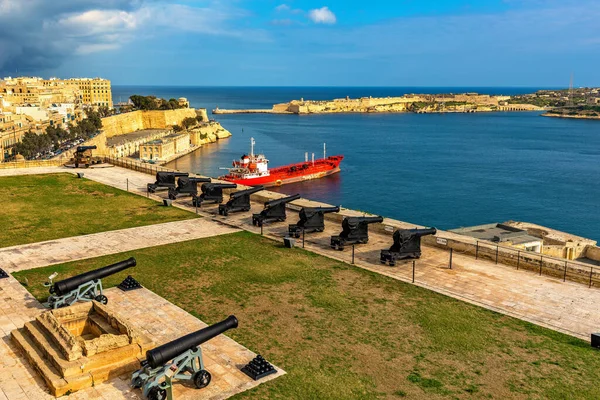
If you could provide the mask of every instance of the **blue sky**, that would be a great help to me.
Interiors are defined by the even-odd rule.
[[[8,75],[104,76],[118,84],[155,85],[342,86],[505,86],[558,87],[567,86],[573,73],[576,86],[600,86],[600,0],[428,0],[366,1],[346,0],[181,0],[177,1],[157,0],[0,0],[0,74]]]

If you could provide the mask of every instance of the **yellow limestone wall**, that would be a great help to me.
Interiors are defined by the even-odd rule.
[[[183,119],[189,117],[196,118],[196,110],[192,108],[183,108],[185,109],[168,110],[136,111],[121,114],[101,119],[103,126],[102,131],[106,133],[106,138],[125,134],[145,129],[168,129],[175,125],[179,125]]]

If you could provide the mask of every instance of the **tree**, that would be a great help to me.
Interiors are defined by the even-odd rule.
[[[173,125],[172,127],[174,132],[179,132],[183,130],[183,128],[181,126],[177,125]]]
[[[182,120],[184,121],[181,122],[181,126],[186,129],[188,129],[192,126],[196,125],[197,123],[197,121],[195,117],[188,117]]]

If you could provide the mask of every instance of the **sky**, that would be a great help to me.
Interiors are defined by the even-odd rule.
[[[451,86],[488,87],[493,86],[568,87],[572,73],[575,86],[600,86],[600,0],[590,0],[221,0],[0,0],[0,76],[29,75],[47,77],[98,76],[110,79],[117,85],[256,86]]]

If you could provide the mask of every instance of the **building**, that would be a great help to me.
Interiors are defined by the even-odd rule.
[[[120,135],[113,136],[106,138],[107,154],[112,157],[126,157],[133,156],[140,151],[140,146],[147,142],[162,138],[172,133],[172,130],[158,129],[142,129],[142,130]]]
[[[472,237],[481,240],[497,243],[502,245],[509,246],[519,249],[541,253],[543,245],[543,239],[531,235],[525,230],[516,228],[505,224],[495,223],[462,228],[454,229],[450,230],[450,232]]]
[[[111,81],[100,78],[77,78],[65,79],[51,78],[46,80],[38,77],[16,77],[18,78],[7,77],[0,81],[0,96],[3,96],[6,101],[14,105],[34,105],[44,107],[59,103],[72,103],[84,105],[113,107],[111,87]]]
[[[186,151],[190,148],[190,138],[188,133],[180,134],[174,133],[166,136],[160,139],[156,139],[145,143],[140,146],[140,159],[144,161],[164,161],[169,159],[178,153]]]

